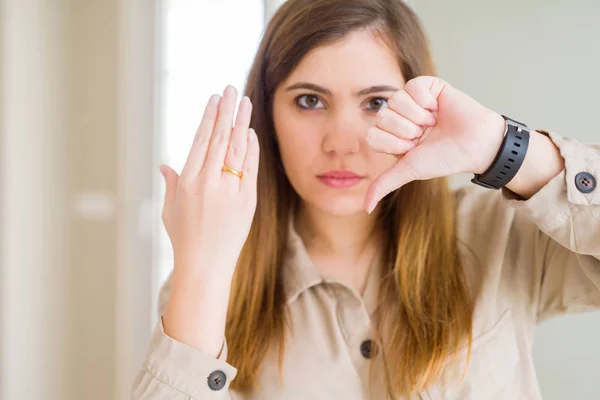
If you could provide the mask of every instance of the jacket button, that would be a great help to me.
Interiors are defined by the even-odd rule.
[[[377,355],[378,351],[376,343],[369,339],[362,342],[360,349],[361,353],[364,357],[368,359],[373,358]]]
[[[595,177],[591,174],[587,172],[579,172],[575,177],[575,183],[578,190],[583,193],[589,193],[593,191],[596,187],[596,181]]]
[[[208,378],[208,385],[212,390],[216,391],[220,390],[225,386],[227,378],[224,372],[219,370],[216,370],[211,373]]]

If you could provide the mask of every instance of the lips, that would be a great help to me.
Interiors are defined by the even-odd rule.
[[[349,188],[357,185],[365,178],[351,171],[336,170],[334,171],[329,171],[323,174],[316,176],[320,181],[326,185],[333,188]]]
[[[361,178],[361,176],[351,171],[340,170],[337,170],[333,171],[329,171],[321,175],[318,176],[320,177],[324,177],[334,179],[352,179]]]

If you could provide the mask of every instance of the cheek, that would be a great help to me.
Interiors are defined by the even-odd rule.
[[[307,124],[297,119],[289,118],[276,125],[278,143],[283,163],[288,171],[292,171],[305,168],[311,165],[313,160],[317,157],[320,147],[319,142],[314,133]]]
[[[278,143],[283,164],[288,172],[293,174],[296,171],[301,170],[305,170],[311,166],[318,150],[312,142],[303,137],[302,132],[296,129],[293,131],[287,131],[279,135],[278,136]]]

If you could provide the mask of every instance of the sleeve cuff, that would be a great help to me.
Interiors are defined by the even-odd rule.
[[[582,192],[576,178],[582,172],[590,174],[596,181],[596,185],[600,184],[600,145],[585,145],[570,138],[564,138],[552,133],[539,131],[548,136],[559,149],[561,155],[565,161],[565,169],[529,199],[524,200],[506,188],[502,189],[504,199],[512,208],[525,210],[542,231],[549,233],[587,206],[591,205],[600,206],[600,188],[598,187],[588,193]]]
[[[161,318],[154,331],[149,348],[150,349],[143,367],[157,379],[181,392],[185,393],[194,398],[221,398],[227,391],[231,382],[237,374],[237,370],[226,362],[227,354],[227,345],[225,339],[218,359],[210,356],[173,339],[165,334]]]
[[[597,186],[600,182],[600,144],[586,145],[578,142],[572,138],[562,137],[553,133],[546,133],[559,149],[562,157],[565,161],[565,182],[567,190],[567,197],[570,203],[581,205],[600,205],[600,190]],[[582,192],[578,186],[576,177],[581,173],[589,173],[595,180],[596,187],[588,193]]]

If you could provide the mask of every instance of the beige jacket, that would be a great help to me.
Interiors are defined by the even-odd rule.
[[[522,399],[533,400],[541,398],[531,353],[535,326],[540,321],[558,315],[600,308],[600,187],[588,191],[600,182],[600,145],[582,145],[574,140],[550,134],[566,163],[566,168],[528,201],[511,198],[510,192],[489,190],[473,185],[457,190],[458,236],[472,251],[464,251],[467,276],[478,289],[474,323],[474,340],[470,364],[462,383],[443,388],[440,383],[410,399]],[[241,400],[252,399],[319,400],[323,399],[356,400],[369,398],[369,385],[373,399],[388,399],[382,385],[368,383],[369,363],[381,363],[381,356],[369,346],[371,319],[377,293],[377,269],[370,274],[363,298],[350,288],[324,278],[312,264],[297,234],[292,232],[289,256],[284,266],[287,282],[288,305],[295,330],[287,342],[283,371],[283,387],[279,383],[276,352],[269,353],[261,373],[259,390],[247,397],[227,388],[236,375],[236,369],[227,363],[226,345],[219,359],[212,358],[166,336],[160,323],[156,328],[147,355],[133,385],[133,399],[222,399]],[[162,314],[169,291],[168,281],[161,293],[159,315]],[[449,377],[462,372],[461,364],[449,372]]]

